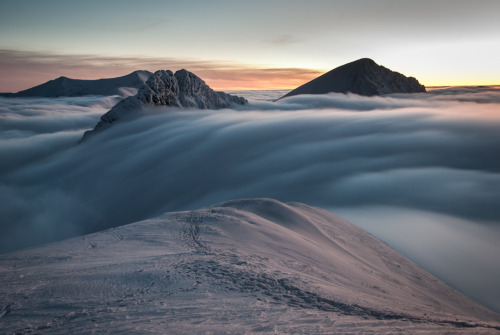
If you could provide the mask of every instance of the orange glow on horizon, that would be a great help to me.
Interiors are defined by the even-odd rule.
[[[425,86],[430,88],[435,87],[448,87],[471,86],[500,86],[500,78],[483,77],[475,77],[470,75],[461,77],[456,76],[445,78],[438,78],[434,77],[430,78],[428,77],[426,78],[422,77],[421,79],[417,78],[421,84]]]
[[[287,78],[278,78],[274,80],[261,80],[263,81],[255,80],[244,80],[238,81],[223,79],[214,79],[204,80],[211,88],[217,91],[222,91],[229,90],[227,91],[238,90],[291,90],[296,88],[317,77],[312,76],[310,79],[306,78],[297,79],[295,78],[285,79]]]
[[[306,83],[328,71],[323,70],[302,68],[258,68],[242,67],[240,68],[232,68],[215,71],[200,69],[200,72],[195,69],[190,70],[204,80],[212,89],[217,90],[280,90],[293,89]]]
[[[198,75],[212,88],[219,91],[230,90],[292,90],[322,75],[331,70],[303,68],[291,69],[259,69],[241,68],[218,72],[216,76],[210,72],[201,71],[197,72],[193,69],[193,72]],[[445,79],[433,78],[430,80],[419,80],[420,83],[430,90],[434,89],[447,87],[480,86],[486,86],[494,88],[500,88],[500,80],[495,80],[483,78],[461,78]]]
[[[450,86],[496,86],[500,85],[500,80],[481,78],[476,79],[468,79],[436,80],[431,80],[427,81],[421,80],[419,82],[427,87]]]
[[[57,62],[46,64],[33,63],[21,64],[6,64],[0,67],[3,79],[0,83],[0,92],[16,92],[36,86],[59,77],[64,76],[74,79],[86,79],[90,80],[123,76],[139,69],[153,72],[160,69],[169,69],[173,71],[183,68],[194,73],[207,83],[213,89],[219,91],[258,90],[292,90],[331,70],[329,69],[297,68],[276,68],[254,67],[249,65],[233,64],[218,62],[201,62],[181,63],[157,61],[148,63],[142,60],[136,60],[130,63],[122,62],[114,66],[107,64],[85,64]],[[494,80],[490,78],[447,78],[424,77],[419,79],[417,74],[418,81],[430,90],[438,88],[457,86],[499,86],[500,80]]]

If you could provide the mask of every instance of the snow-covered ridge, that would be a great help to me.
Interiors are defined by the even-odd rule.
[[[55,333],[119,332],[131,333],[214,333],[351,333],[354,327],[357,332],[393,333],[397,328],[403,333],[427,332],[436,333],[497,333],[500,328],[499,315],[490,311],[446,285],[366,232],[324,210],[297,203],[286,204],[270,199],[245,199],[231,201],[200,210],[168,213],[156,218],[57,243],[7,254],[0,255],[0,294],[3,298],[0,315],[3,331],[9,333],[45,330]]]
[[[302,94],[323,94],[332,92],[343,93],[349,92],[361,95],[368,96],[396,93],[422,93],[426,92],[425,87],[418,82],[418,80],[412,77],[407,77],[400,73],[391,70],[377,64],[372,60],[367,58],[363,58],[336,68],[321,76],[316,78],[309,82],[298,87],[281,98]]]
[[[209,87],[203,80],[194,74],[186,70],[182,69],[174,73],[169,70],[160,70],[151,75],[135,96],[129,97],[123,100],[116,105],[108,112],[102,116],[100,121],[93,130],[85,132],[83,140],[87,139],[92,134],[108,127],[117,120],[133,116],[138,115],[143,107],[152,106],[165,106],[185,108],[212,109],[216,109],[227,108],[234,104],[241,105],[246,104],[247,100],[241,97],[231,95],[221,92],[216,92]]]

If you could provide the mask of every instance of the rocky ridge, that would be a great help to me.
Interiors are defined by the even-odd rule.
[[[151,75],[135,96],[129,97],[121,101],[109,111],[103,115],[98,123],[93,130],[85,132],[82,141],[86,140],[90,136],[95,133],[107,128],[113,123],[124,118],[132,117],[136,114],[144,107],[165,106],[183,108],[214,109],[228,108],[232,105],[242,105],[247,103],[246,99],[221,92],[217,92],[213,90],[200,78],[194,74],[186,70],[182,69],[175,72],[175,74],[169,70],[160,70]]]

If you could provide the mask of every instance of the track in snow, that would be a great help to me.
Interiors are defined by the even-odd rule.
[[[284,204],[268,199],[234,201],[198,211],[169,213],[157,218],[82,237],[0,256],[0,294],[3,298],[0,313],[0,325],[5,333],[101,333],[105,332],[144,333],[256,332],[261,333],[366,333],[405,332],[498,333],[500,328],[498,316],[445,285],[367,233],[325,211],[300,204]]]

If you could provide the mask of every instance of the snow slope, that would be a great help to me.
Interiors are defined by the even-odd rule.
[[[441,282],[369,234],[326,211],[297,203],[286,204],[270,199],[249,199],[231,201],[195,211],[167,213],[156,218],[40,247],[0,255],[0,327],[4,333],[122,333],[133,334],[156,333],[188,334],[197,333],[346,333],[445,333],[498,334],[500,330],[500,317]]]

